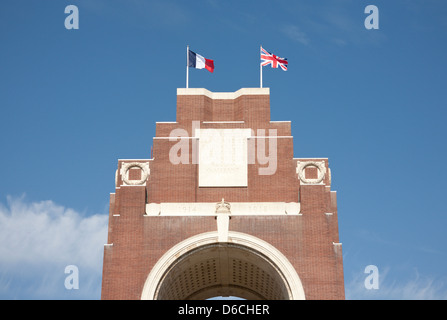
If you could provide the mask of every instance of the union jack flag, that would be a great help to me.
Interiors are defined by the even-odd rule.
[[[277,68],[279,64],[282,70],[287,71],[287,66],[288,62],[286,58],[281,58],[271,53],[270,53],[261,47],[261,66],[265,66],[271,64],[272,68]]]

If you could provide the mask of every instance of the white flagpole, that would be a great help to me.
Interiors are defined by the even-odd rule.
[[[189,88],[189,45],[187,45],[187,58],[186,75],[186,88]]]
[[[259,62],[260,64],[260,88],[264,87],[263,86],[262,73],[262,66],[261,62]],[[262,48],[262,45],[259,47]],[[261,50],[260,51],[261,53]]]

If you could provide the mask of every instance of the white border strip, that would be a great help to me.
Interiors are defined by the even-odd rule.
[[[234,92],[212,92],[204,88],[177,88],[177,95],[203,95],[208,97],[212,99],[235,99],[243,95],[270,95],[270,88],[242,88]]]
[[[235,216],[256,216],[279,215],[300,215],[300,203],[292,202],[233,202],[228,204],[230,205],[230,215]],[[209,202],[193,202],[189,203],[150,203],[146,204],[146,216],[216,216],[216,205],[219,203]]]

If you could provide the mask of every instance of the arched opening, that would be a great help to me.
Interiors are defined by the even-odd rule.
[[[304,292],[297,274],[286,258],[269,244],[259,239],[245,234],[230,232],[229,242],[218,242],[216,233],[208,233],[188,239],[179,244],[166,253],[153,269],[147,279],[143,290],[142,299],[177,300],[191,300],[206,299],[218,296],[227,297],[232,296],[246,299],[277,300],[304,299]]]

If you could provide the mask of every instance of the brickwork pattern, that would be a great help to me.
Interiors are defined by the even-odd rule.
[[[180,202],[218,202],[223,198],[228,202],[301,202],[301,216],[236,216],[231,218],[229,230],[250,234],[268,242],[284,254],[295,268],[302,282],[307,299],[344,299],[344,287],[342,254],[339,242],[336,193],[330,190],[330,179],[327,173],[321,185],[302,185],[296,171],[298,158],[293,158],[293,141],[290,122],[270,122],[270,95],[257,95],[241,96],[233,100],[218,100],[203,96],[177,95],[177,123],[156,123],[156,136],[153,140],[153,159],[140,161],[149,162],[150,174],[144,186],[124,186],[119,172],[124,160],[119,160],[115,194],[110,195],[110,203],[108,244],[104,248],[102,299],[140,299],[144,284],[151,269],[166,251],[183,240],[201,233],[217,230],[215,217],[198,216],[145,216],[145,203]],[[177,142],[167,139],[173,129],[183,128],[193,137],[193,120],[200,124],[200,128],[252,128],[256,134],[256,129],[276,129],[279,137],[277,141],[277,171],[272,175],[258,175],[258,169],[264,166],[256,162],[248,165],[248,187],[198,188],[198,165],[192,163],[192,153],[188,164],[172,164],[169,160],[169,150]],[[317,169],[307,167],[306,178],[317,178]],[[128,178],[138,180],[141,173],[130,169]],[[328,159],[312,159],[316,161],[324,161],[328,170]],[[213,123],[213,121],[225,121],[225,123]]]

